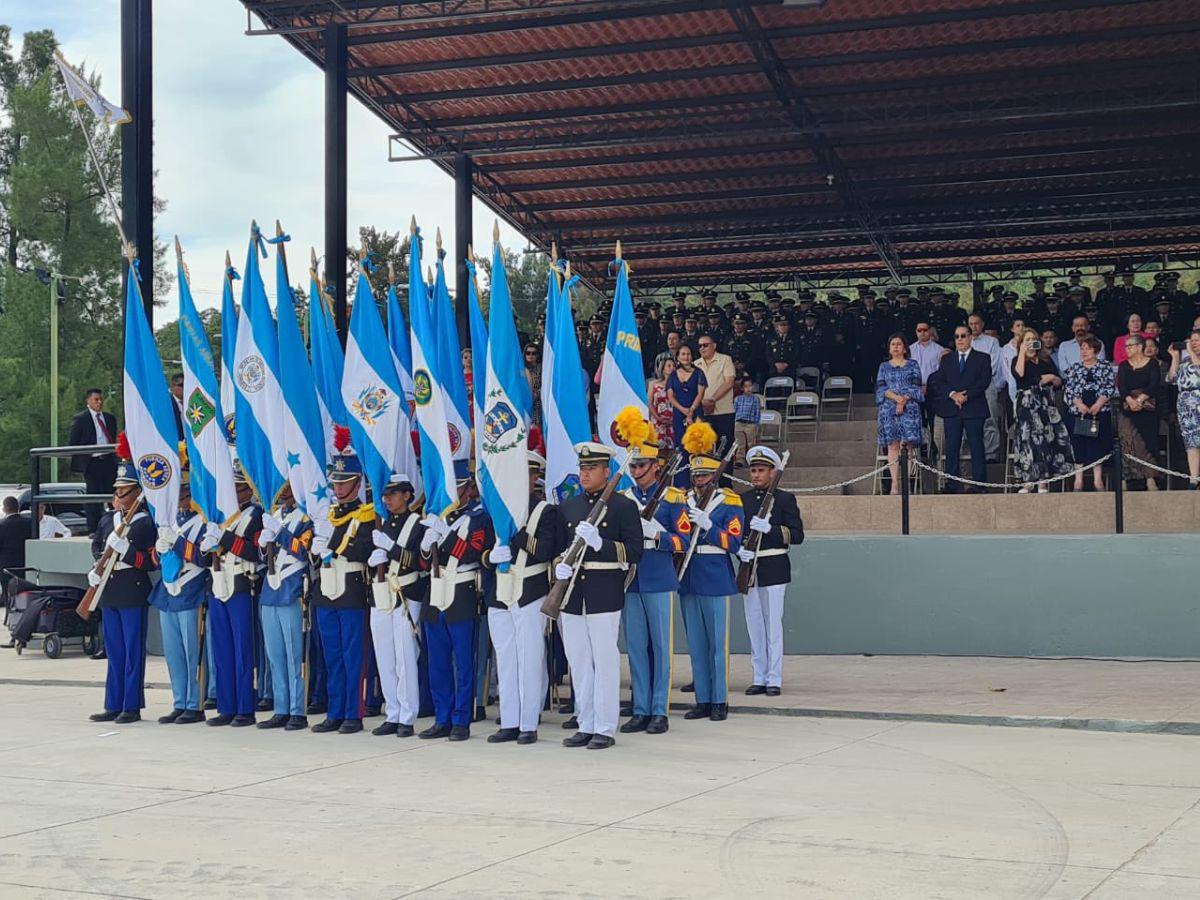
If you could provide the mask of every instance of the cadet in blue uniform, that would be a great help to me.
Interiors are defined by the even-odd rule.
[[[162,578],[150,595],[150,603],[158,609],[163,648],[173,692],[174,706],[171,712],[157,719],[162,724],[190,724],[206,719],[201,707],[199,672],[200,668],[199,618],[211,600],[210,556],[198,548],[206,526],[203,517],[192,508],[187,465],[182,468],[177,525],[160,527],[155,547],[160,559]]]
[[[275,512],[263,514],[263,526],[257,542],[265,558],[266,572],[259,599],[262,633],[272,686],[273,716],[257,725],[261,729],[301,730],[308,727],[305,706],[303,664],[304,650],[303,601],[310,579],[309,550],[314,534],[312,520],[297,506],[289,484],[284,486]]]
[[[743,547],[736,552],[740,561],[754,565],[755,578],[744,600],[745,616],[750,639],[753,674],[752,685],[745,690],[746,695],[765,694],[777,697],[781,691],[783,655],[783,623],[784,595],[791,578],[789,547],[803,543],[804,531],[795,495],[783,489],[776,489],[769,517],[761,517],[760,509],[775,472],[782,464],[780,457],[770,448],[760,445],[750,449],[747,459],[750,470],[751,489],[742,495],[743,512],[748,528],[761,534],[756,552]]]
[[[369,567],[387,565],[385,588],[373,583],[374,601],[370,614],[371,631],[384,699],[385,721],[372,730],[372,735],[410,737],[419,710],[418,645],[417,634],[429,588],[428,575],[418,550],[423,531],[419,514],[409,508],[416,491],[407,474],[394,472],[385,488],[383,498],[389,515],[372,534],[374,549],[368,561]]]
[[[156,538],[156,530],[149,516],[140,510],[130,519],[122,535],[117,533],[140,494],[140,488],[134,464],[127,460],[119,463],[114,485],[113,510],[105,514],[98,524],[94,549],[110,548],[116,556],[107,580],[102,586],[94,571],[88,574],[89,585],[100,588],[99,605],[102,613],[103,635],[107,664],[104,711],[90,716],[91,721],[124,724],[141,720],[140,710],[145,707],[144,684],[146,629],[151,583],[148,572],[158,567],[153,550]]]
[[[652,735],[668,731],[668,704],[673,643],[673,611],[679,588],[672,554],[684,551],[683,540],[675,530],[674,524],[686,511],[684,491],[674,487],[667,488],[652,518],[646,519],[644,508],[653,493],[664,463],[658,446],[647,444],[636,448],[629,469],[635,484],[625,492],[638,507],[643,537],[643,553],[626,597],[623,617],[633,696],[632,717],[619,728],[623,734],[644,731]]]
[[[372,533],[375,516],[374,504],[358,500],[362,477],[361,460],[348,444],[348,432],[338,427],[337,448],[329,467],[329,480],[335,493],[335,503],[328,512],[328,524],[316,533],[312,543],[313,556],[320,560],[318,586],[314,599],[327,673],[327,717],[310,729],[317,733],[338,732],[346,735],[361,731],[365,708],[364,687],[367,665],[369,591],[366,574],[366,563],[373,549]]]
[[[574,446],[579,462],[582,493],[564,500],[560,506],[567,532],[581,539],[587,546],[576,571],[562,561],[555,566],[556,579],[574,581],[566,596],[560,620],[565,649],[571,672],[578,732],[563,741],[564,746],[603,749],[613,746],[619,713],[620,655],[617,642],[624,599],[624,582],[628,568],[640,561],[643,551],[643,535],[636,504],[621,493],[611,495],[604,515],[596,526],[586,520],[608,481],[613,450],[599,443],[584,442]]]
[[[537,486],[545,471],[545,458],[533,451],[527,451],[530,483],[530,509],[526,524],[515,533],[508,545],[497,544],[486,555],[485,564],[490,567],[510,563],[507,574],[496,572],[496,592],[487,597],[489,630],[496,657],[501,728],[487,738],[490,743],[514,741],[523,744],[536,743],[538,722],[548,684],[544,621],[541,605],[549,590],[549,563],[566,548],[566,534],[559,508],[545,500]]]
[[[685,714],[685,719],[709,718],[716,722],[727,718],[728,624],[730,598],[737,593],[731,555],[740,550],[742,531],[742,503],[737,493],[719,487],[704,508],[697,507],[697,491],[710,483],[721,462],[710,455],[694,454],[690,461],[692,488],[688,491],[686,515],[681,515],[676,524],[681,536],[689,543],[698,529],[697,548],[681,578],[682,607],[692,664],[696,706]]]
[[[209,626],[212,632],[218,715],[206,721],[209,726],[231,725],[241,727],[255,723],[253,596],[260,558],[257,541],[262,521],[262,508],[252,501],[252,492],[240,465],[236,465],[234,473],[239,510],[224,527],[209,521],[200,549],[205,552],[215,551],[212,572],[214,602],[210,606]]]

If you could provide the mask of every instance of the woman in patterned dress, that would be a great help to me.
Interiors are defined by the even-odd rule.
[[[1073,468],[1073,457],[1069,433],[1053,397],[1053,390],[1063,382],[1048,350],[1036,344],[1039,335],[1032,329],[1027,328],[1021,333],[1019,351],[1010,365],[1016,390],[1014,406],[1013,465],[1016,479],[1023,484],[1018,493],[1029,493],[1029,484],[1065,474]],[[1041,482],[1036,488],[1039,493],[1048,493],[1049,485]]]
[[[877,374],[876,391],[878,434],[878,446],[882,449],[886,448],[891,476],[891,495],[901,494],[899,459],[902,442],[911,448],[920,446],[922,434],[921,427],[922,380],[918,363],[910,358],[908,346],[902,335],[897,334],[888,339],[889,358],[880,364]]]
[[[1170,346],[1171,365],[1166,379],[1178,387],[1177,413],[1186,453],[1191,483],[1200,490],[1200,327],[1192,330],[1182,352],[1174,346]]]
[[[1109,402],[1116,392],[1114,367],[1098,357],[1103,344],[1092,335],[1081,340],[1080,349],[1081,361],[1070,366],[1065,374],[1064,398],[1068,408],[1068,421],[1076,465],[1083,466],[1096,462],[1113,449],[1112,425]],[[1102,465],[1092,467],[1095,490],[1104,491]],[[1073,490],[1080,491],[1084,490],[1084,471],[1076,473]],[[1076,424],[1080,422],[1086,423],[1082,434]]]

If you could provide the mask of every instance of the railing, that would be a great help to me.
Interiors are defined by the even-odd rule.
[[[30,449],[31,465],[30,495],[31,537],[36,540],[39,536],[39,516],[40,506],[44,503],[100,504],[108,503],[112,498],[112,494],[75,494],[65,495],[56,493],[46,494],[41,493],[41,485],[40,460],[47,458],[68,458],[115,452],[116,444],[96,444],[92,445],[34,448]]]

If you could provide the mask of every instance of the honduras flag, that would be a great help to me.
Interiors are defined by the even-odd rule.
[[[558,503],[580,491],[578,460],[573,448],[576,444],[591,440],[591,429],[588,414],[588,395],[571,308],[570,289],[579,276],[570,277],[559,289],[557,271],[551,270],[549,279],[546,330],[543,355],[542,396],[543,428],[547,454],[546,484],[547,497]]]
[[[225,276],[223,282],[221,322],[221,367],[220,398],[223,417],[222,425],[231,454],[234,450],[236,437],[235,414],[235,389],[232,375],[238,324],[238,313],[233,296],[233,281],[240,278],[227,251]]]
[[[602,364],[601,382],[597,406],[597,421],[600,441],[618,451],[616,461],[619,466],[624,460],[626,444],[619,438],[614,419],[623,408],[631,406],[639,410],[643,418],[647,418],[648,408],[639,337],[636,326],[628,280],[627,264],[621,257],[621,249],[618,241],[616,257],[617,277],[612,310]]]
[[[481,465],[482,457],[481,446],[483,434],[482,426],[486,388],[486,365],[488,353],[488,330],[480,308],[473,260],[468,259],[466,263],[470,276],[468,285],[469,301],[469,315],[472,355],[474,416],[474,450],[477,467]]]
[[[213,354],[202,322],[195,307],[180,246],[176,239],[180,309],[179,325],[184,382],[184,430],[190,466],[190,489],[193,502],[207,521],[224,525],[238,508],[231,458],[223,424],[223,409],[214,368]]]
[[[497,238],[494,243],[489,318],[489,337],[485,366],[483,414],[475,425],[482,434],[477,470],[480,491],[484,506],[494,525],[497,544],[508,544],[513,536],[526,522],[529,506],[527,442],[531,402],[530,389],[524,373],[523,359],[514,323],[502,249]],[[498,582],[498,590],[511,591],[513,586]],[[508,564],[500,564],[500,572],[507,572]]]
[[[295,309],[295,299],[289,284],[284,243],[290,239],[287,235],[280,234],[271,242],[276,243],[276,309],[279,358],[288,362],[279,369],[282,402],[279,408],[285,451],[286,474],[298,506],[315,521],[325,519],[330,501],[326,471],[326,449],[322,419],[318,406],[315,385]]]
[[[286,444],[282,430],[282,395],[279,379],[278,337],[259,269],[257,254],[260,248],[266,253],[257,224],[253,223],[248,250],[236,344],[232,370],[235,387],[235,409],[237,453],[247,478],[264,508],[272,507],[285,482],[288,469]]]
[[[471,447],[469,442],[471,414],[467,396],[461,357],[461,350],[452,302],[446,282],[443,261],[444,253],[439,247],[432,301],[434,322],[436,330],[436,367],[444,390],[451,401],[446,410],[451,452],[454,459],[470,459]],[[481,371],[477,364],[474,371]]]
[[[395,368],[406,400],[411,401],[413,392],[412,375],[412,357],[410,341],[410,333],[393,284],[389,284],[387,296],[387,334]]]
[[[313,373],[322,420],[327,460],[333,453],[334,425],[348,427],[349,417],[340,393],[344,368],[344,353],[338,337],[326,296],[323,292],[316,272],[315,259],[311,271],[309,306],[310,338]]]
[[[436,352],[437,344],[431,310],[420,268],[420,236],[414,218],[410,247],[409,280],[409,311],[411,320],[415,414],[421,449],[421,469],[426,497],[426,510],[435,515],[442,515],[454,507],[458,499],[446,415],[450,401],[444,389],[432,357]]]
[[[132,461],[154,520],[158,526],[175,526],[177,522],[180,476],[178,444],[173,408],[154,338],[147,321],[138,284],[140,277],[135,259],[127,276],[123,388],[124,398],[125,432],[130,445]]]

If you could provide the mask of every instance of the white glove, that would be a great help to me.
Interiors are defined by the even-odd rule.
[[[426,529],[423,534],[420,543],[420,549],[422,553],[429,553],[433,546],[439,542],[438,534],[433,529]]]
[[[450,533],[450,525],[445,521],[439,517],[434,515],[429,515],[421,520],[421,524],[425,526],[427,530],[436,534],[436,540],[440,542],[443,539]]]
[[[511,562],[512,558],[511,548],[506,544],[498,544],[489,551],[489,561],[494,565],[498,565]]]
[[[710,515],[704,510],[697,507],[689,501],[688,511],[688,515],[693,524],[702,530],[707,530],[711,528],[712,522]]]
[[[275,540],[280,531],[280,527],[273,525],[268,524],[266,518],[263,519],[263,526],[259,535],[258,542],[259,546],[263,546]],[[283,523],[276,523],[280,526]]]
[[[283,522],[269,512],[263,512],[262,519],[263,530],[269,530],[276,536],[283,527]]]
[[[199,544],[199,549],[203,552],[208,552],[216,548],[219,542],[222,530],[218,524],[210,522],[205,525],[203,536]]]
[[[92,587],[98,587],[101,583],[101,576],[97,574],[94,570],[89,570],[87,577],[88,584]]]
[[[391,550],[395,546],[396,542],[382,530],[375,528],[372,532],[372,542],[375,547],[386,552]]]
[[[602,540],[595,525],[584,519],[576,525],[574,533],[577,537],[583,540],[586,545],[594,551],[599,551],[602,545]]]
[[[641,525],[644,538],[651,540],[657,540],[658,536],[666,530],[656,519],[640,519]]]
[[[749,527],[753,530],[765,534],[770,533],[771,527],[769,519],[759,516],[752,516],[749,522]]]
[[[554,571],[556,580],[561,581],[567,581],[573,576],[573,570],[571,566],[565,563],[558,563],[555,567]]]
[[[374,567],[385,564],[388,560],[387,552],[380,548],[376,548],[372,553],[368,559],[368,566]]]
[[[311,543],[310,551],[313,556],[318,558],[322,558],[327,554],[329,543],[328,537],[317,533],[314,537]]]
[[[749,563],[753,562],[755,556],[755,552],[747,548],[743,547],[738,550],[736,555],[742,562]]]
[[[128,539],[113,531],[106,540],[106,546],[111,549],[118,555],[124,555],[130,547],[130,543]]]
[[[170,551],[178,537],[178,530],[171,526],[164,526],[159,528],[158,533],[158,538],[155,545],[156,551],[161,555]]]
[[[331,538],[333,533],[333,525],[326,519],[320,519],[313,522],[314,534],[325,538],[326,545]]]

